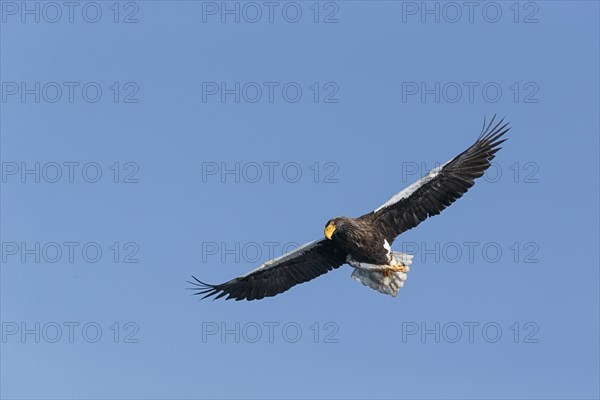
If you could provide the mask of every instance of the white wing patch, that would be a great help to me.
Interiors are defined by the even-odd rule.
[[[421,187],[429,182],[435,178],[444,167],[447,164],[452,160],[449,161],[440,166],[433,169],[428,174],[404,189],[392,197],[385,203],[374,211],[377,212],[382,209],[389,206],[393,205],[401,200],[409,197]]]
[[[387,240],[388,239],[384,239],[384,243],[383,246],[385,250],[386,248],[388,258],[389,258],[391,251],[391,247]]]
[[[276,266],[281,263],[299,256],[305,253],[322,242],[327,239],[319,239],[305,244],[283,255],[276,258],[270,260],[264,263],[255,269],[247,273],[245,276],[251,275],[253,273],[260,270],[272,268]]]

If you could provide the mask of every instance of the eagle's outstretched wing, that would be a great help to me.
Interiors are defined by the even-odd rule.
[[[197,295],[204,295],[204,298],[215,295],[217,299],[227,295],[227,299],[244,300],[255,300],[276,295],[285,291],[296,285],[313,279],[345,263],[346,255],[336,248],[330,240],[323,239],[310,242],[282,256],[269,261],[263,264],[256,269],[243,276],[231,280],[222,284],[216,285],[205,284],[194,277],[195,282],[188,282],[196,286],[191,290],[197,290]]]
[[[443,165],[432,170],[427,175],[395,195],[383,205],[374,211],[361,217],[369,220],[383,232],[386,238],[390,243],[400,234],[416,226],[430,216],[436,215],[463,195],[473,185],[476,178],[481,177],[489,166],[496,152],[500,149],[499,145],[507,139],[500,139],[510,129],[503,120],[494,125],[495,115],[486,127],[485,119],[480,136],[472,146]]]

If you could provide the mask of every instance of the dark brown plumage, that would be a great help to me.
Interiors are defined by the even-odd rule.
[[[481,135],[473,145],[441,167],[439,173],[432,180],[421,186],[411,195],[392,204],[362,216],[358,219],[367,221],[383,233],[390,244],[400,234],[416,226],[427,218],[438,214],[464,194],[468,189],[474,185],[474,180],[482,176],[502,144],[506,139],[500,139],[510,128],[502,120],[493,127],[494,117],[486,128],[485,123]]]
[[[295,285],[306,282],[339,267],[344,264],[346,257],[331,241],[324,239],[307,244],[305,250],[296,249],[297,255],[287,260],[276,259],[269,261],[273,264],[266,263],[258,269],[244,276],[236,278],[220,285],[208,285],[194,277],[194,282],[188,282],[196,286],[197,294],[207,297],[215,295],[217,299],[227,295],[227,299],[245,300],[254,300],[272,296],[283,292]]]
[[[504,141],[503,136],[510,128],[502,120],[494,125],[495,115],[489,124],[485,123],[480,136],[474,144],[445,164],[433,170],[429,174],[397,194],[378,209],[355,219],[344,217],[333,218],[326,225],[325,238],[307,244],[283,256],[267,262],[248,274],[218,285],[207,284],[193,277],[196,293],[204,298],[211,296],[240,300],[254,300],[279,294],[298,284],[306,282],[342,265],[349,260],[384,266],[392,261],[390,246],[398,235],[416,226],[427,218],[438,214],[464,194],[474,183],[475,179],[482,176]],[[362,282],[372,287],[372,282]]]
[[[381,229],[374,229],[373,221],[369,218],[360,217],[355,219],[346,217],[338,217],[330,220],[326,225],[335,224],[336,228],[331,237],[331,241],[346,254],[351,254],[353,259],[362,262],[373,264],[385,264],[389,262],[388,251],[382,246],[386,238]]]

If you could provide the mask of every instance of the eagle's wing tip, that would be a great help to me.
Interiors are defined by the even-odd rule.
[[[503,116],[494,126],[494,121],[496,120],[497,114],[495,113],[492,117],[486,126],[486,118],[484,115],[484,124],[481,133],[475,142],[489,142],[498,144],[498,139],[508,132],[512,128],[509,126],[510,122],[504,123],[506,116]]]
[[[190,287],[185,289],[192,290],[197,291],[191,295],[205,295],[199,300],[202,300],[206,298],[214,295],[218,293],[219,291],[218,285],[214,285],[206,283],[200,280],[192,275],[192,279],[196,282],[190,281],[185,281],[195,287]],[[217,297],[212,300],[214,300],[219,297]]]

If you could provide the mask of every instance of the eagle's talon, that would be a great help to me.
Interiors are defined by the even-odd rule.
[[[410,270],[409,267],[404,265],[400,263],[396,263],[398,264],[392,265],[390,266],[390,270],[394,271],[395,272],[401,272],[405,273],[409,271]]]

